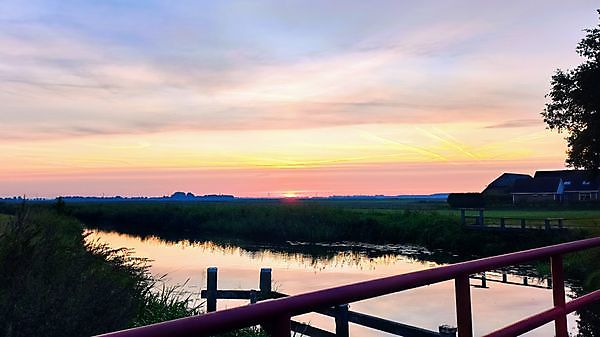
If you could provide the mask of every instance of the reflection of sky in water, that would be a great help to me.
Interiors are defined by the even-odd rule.
[[[134,249],[136,256],[152,259],[152,272],[159,275],[166,274],[170,284],[182,284],[187,281],[188,291],[197,292],[204,287],[206,268],[213,266],[219,267],[218,284],[220,289],[258,289],[259,268],[271,267],[273,271],[274,290],[290,294],[295,294],[308,291],[434,267],[438,264],[398,254],[368,254],[363,246],[359,251],[328,251],[326,258],[299,253],[286,253],[255,247],[249,250],[234,246],[221,246],[210,242],[196,243],[187,242],[167,243],[155,238],[142,239],[114,233],[94,232],[88,239],[99,238],[114,248],[125,247]],[[454,291],[453,282],[449,281],[350,304],[352,310],[434,330],[441,324],[455,325]],[[551,307],[553,302],[551,290],[487,282],[488,289],[471,287],[475,335],[480,335]],[[309,314],[296,317],[318,327],[334,329],[333,320],[316,314]],[[381,336],[387,334],[352,325],[351,333],[357,336]],[[524,336],[553,336],[553,324],[548,324]],[[244,301],[223,300],[218,303],[219,309],[245,304]],[[574,330],[575,318],[572,314],[569,319],[569,326]],[[522,282],[521,278],[509,275],[510,281]],[[479,280],[472,280],[472,284],[480,284]],[[415,247],[408,247],[413,252]]]

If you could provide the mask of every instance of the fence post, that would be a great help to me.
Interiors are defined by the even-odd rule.
[[[458,331],[458,337],[473,337],[472,324],[471,305],[470,286],[469,275],[467,274],[456,276],[455,281],[456,308]]]
[[[266,299],[271,298],[272,286],[272,269],[270,268],[261,268],[260,273],[259,285],[260,289],[260,299],[262,300]]]
[[[565,219],[559,218],[558,221],[558,225],[559,229],[563,229],[563,220]]]
[[[544,219],[544,222],[545,230],[550,230],[551,228],[551,224],[550,219]]]
[[[526,219],[521,219],[521,228],[524,229],[526,228]]]
[[[217,267],[208,267],[207,270],[207,312],[212,312],[216,311],[217,301]]]
[[[502,281],[503,283],[507,283],[508,280],[507,275],[506,273],[502,273]]]
[[[253,304],[258,302],[258,298],[257,291],[253,289],[251,289],[250,292],[250,304]]]
[[[562,255],[551,256],[551,266],[553,290],[553,301],[554,307],[562,309],[561,315],[555,319],[555,333],[557,337],[568,337],[565,303],[565,296],[564,281],[563,266]]]
[[[483,209],[479,209],[479,224],[482,226],[486,225],[484,223],[484,211]]]
[[[449,325],[440,325],[438,328],[440,337],[456,337],[457,329],[456,327],[453,327]]]
[[[336,335],[338,337],[349,337],[349,325],[348,316],[349,304],[343,304],[335,306],[335,313]]]
[[[466,221],[465,214],[466,210],[463,208],[461,208],[460,211],[461,223],[463,226],[466,225]]]
[[[500,219],[500,226],[503,231],[505,228],[505,219],[506,218],[502,217]]]

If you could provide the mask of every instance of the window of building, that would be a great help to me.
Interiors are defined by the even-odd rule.
[[[590,185],[590,181],[584,181],[583,180],[582,185]]]
[[[590,192],[580,192],[579,195],[579,200],[581,201],[585,201],[592,200],[592,193]]]
[[[571,185],[571,181],[566,181],[565,180],[564,185]]]

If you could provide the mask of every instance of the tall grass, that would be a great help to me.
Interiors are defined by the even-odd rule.
[[[107,203],[103,204],[69,204],[69,211],[88,226],[106,230],[111,230],[143,236],[152,235],[168,240],[193,239],[204,240],[218,238],[240,239],[259,242],[280,243],[288,241],[327,242],[352,241],[378,243],[414,243],[437,249],[444,249],[467,255],[488,255],[534,247],[584,237],[584,233],[577,232],[561,233],[484,233],[465,230],[456,215],[444,214],[434,211],[416,211],[408,210],[389,212],[356,210],[312,204],[196,204],[174,203]]]
[[[505,253],[579,239],[598,234],[587,230],[572,230],[564,232],[533,231],[529,232],[490,232],[469,230],[462,227],[458,216],[444,212],[425,210],[405,210],[389,212],[357,210],[313,204],[240,204],[135,203],[120,204],[108,203],[104,204],[73,204],[67,209],[89,226],[143,236],[152,235],[168,240],[194,239],[198,240],[225,239],[239,239],[271,243],[279,243],[288,241],[327,242],[352,241],[376,243],[408,243],[419,244],[432,249],[441,249],[461,255],[463,259]],[[567,257],[565,268],[569,275],[582,281],[587,289],[595,289],[600,287],[598,272],[599,255],[594,251],[587,251]]]
[[[115,249],[96,241],[86,240],[81,224],[74,218],[59,214],[54,210],[34,209],[22,207],[12,217],[2,217],[0,224],[0,336],[8,337],[55,336],[67,337],[88,336],[133,327],[146,325],[202,313],[198,295],[184,292],[185,285],[166,286],[160,278],[153,277],[149,272],[148,259],[133,257],[128,249],[122,248]],[[267,336],[259,329],[254,327],[227,332],[218,337],[256,337]]]
[[[8,337],[33,336],[86,336],[200,313],[199,307],[190,305],[190,298],[175,297],[174,289],[155,290],[156,280],[149,274],[147,260],[132,257],[127,249],[113,249],[103,244],[85,241],[80,224],[74,219],[59,215],[51,211],[29,211],[24,209],[11,219],[0,224],[0,335]]]
[[[123,250],[112,250],[100,245],[86,245],[75,222],[66,218],[53,216],[47,212],[31,214],[22,213],[0,228],[0,265],[2,269],[0,276],[0,334],[7,337],[26,336],[86,336],[115,329],[127,327],[143,302],[142,291],[148,286],[145,270],[137,260],[130,258]]]

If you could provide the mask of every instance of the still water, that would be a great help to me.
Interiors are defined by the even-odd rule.
[[[296,294],[309,291],[440,266],[426,250],[416,246],[388,245],[381,246],[367,245],[313,245],[291,244],[287,246],[227,245],[210,242],[168,242],[152,237],[143,239],[129,235],[97,231],[92,231],[88,239],[107,243],[114,248],[126,247],[134,250],[134,256],[152,259],[151,272],[157,275],[166,275],[167,284],[185,284],[186,290],[198,294],[206,285],[206,268],[218,267],[218,289],[258,289],[259,268],[270,267],[273,271],[273,289],[288,294]],[[441,324],[455,325],[454,290],[453,282],[449,281],[350,304],[352,310],[436,331]],[[482,282],[478,280],[471,280],[473,318],[475,335],[479,336],[515,321],[552,307],[552,292],[548,289],[488,282],[486,288],[474,287]],[[333,319],[315,314],[308,314],[293,318],[334,332]],[[351,324],[351,336],[384,336],[388,334]],[[553,324],[548,324],[525,335],[545,337],[554,335]],[[228,300],[219,300],[218,310],[246,304],[246,301]],[[576,316],[569,315],[569,332],[576,333]],[[527,283],[544,287],[547,281],[529,278]],[[520,283],[523,277],[511,273],[507,279]]]

